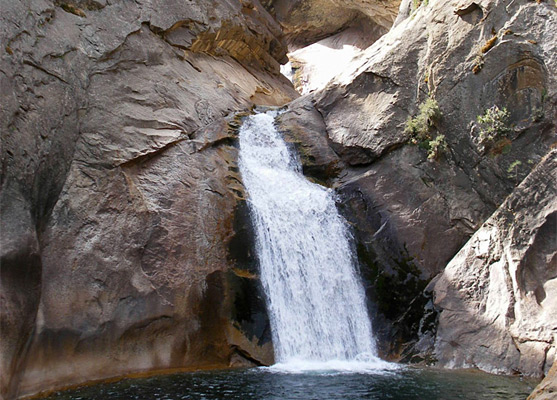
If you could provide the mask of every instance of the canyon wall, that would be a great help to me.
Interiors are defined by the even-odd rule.
[[[540,376],[547,372],[555,360],[557,333],[555,324],[557,317],[557,215],[557,150],[552,150],[512,193],[449,263],[441,274],[432,281],[429,288],[434,294],[434,305],[440,312],[435,341],[434,354],[440,365],[461,368],[477,367],[491,372],[508,374],[519,373]]]
[[[253,238],[237,163],[236,135],[241,113],[256,105],[288,105],[278,122],[279,129],[299,150],[307,177],[337,190],[340,210],[351,224],[382,356],[392,359],[538,376],[548,371],[555,356],[555,310],[551,301],[555,278],[555,155],[557,115],[557,12],[553,2],[516,0],[402,2],[394,27],[377,41],[395,19],[398,2],[336,1],[192,1],[25,0],[3,4],[0,28],[0,84],[4,98],[0,114],[2,135],[0,293],[1,298],[0,393],[6,399],[97,379],[167,369],[224,367],[272,362],[272,346],[252,248]],[[286,62],[287,41],[292,49],[324,39],[320,46],[354,45],[359,49],[338,75],[301,99],[279,70],[279,64]],[[477,122],[487,109],[499,110],[500,122],[491,136],[485,133],[490,123]],[[408,119],[430,111],[420,129],[407,129]]]
[[[286,49],[279,26],[258,2],[184,2],[172,0],[126,1],[32,1],[3,2],[1,20],[2,155],[1,230],[1,397],[10,398],[60,386],[137,372],[172,368],[238,365],[273,361],[263,301],[250,266],[244,194],[238,171],[234,112],[249,110],[254,104],[281,105],[298,95],[279,71],[279,63],[285,61]]]
[[[555,347],[555,327],[549,302],[532,306],[530,297],[537,287],[551,286],[554,278],[555,259],[551,255],[551,237],[547,238],[549,249],[533,243],[537,230],[551,232],[551,222],[529,221],[533,225],[522,233],[523,247],[538,270],[548,272],[536,274],[537,284],[515,287],[516,307],[530,306],[546,309],[548,316],[537,318],[524,311],[503,323],[501,335],[490,335],[487,329],[465,335],[457,329],[436,331],[437,322],[443,327],[452,312],[443,309],[438,286],[427,286],[430,279],[442,272],[446,265],[459,265],[462,279],[474,280],[478,272],[467,261],[451,260],[463,245],[501,205],[516,187],[557,143],[556,124],[557,107],[556,54],[557,13],[554,3],[523,1],[484,1],[478,2],[431,1],[420,3],[402,2],[395,27],[351,61],[349,66],[324,87],[290,104],[280,123],[282,131],[298,146],[308,175],[335,188],[341,197],[341,208],[353,227],[358,252],[383,355],[394,359],[450,366],[473,366],[489,371],[501,371],[540,376],[550,367]],[[471,342],[495,348],[504,335],[525,342],[522,361],[516,356],[517,348],[509,345],[497,361],[489,351],[469,356]],[[545,333],[517,335],[516,330],[531,323],[536,318],[537,329]],[[533,202],[521,204],[526,214],[543,212],[543,203]],[[534,195],[538,185],[532,177],[518,193]],[[545,176],[555,178],[555,165],[545,161]],[[555,188],[547,187],[547,202],[555,203]],[[451,325],[466,325],[466,319],[451,318]],[[498,240],[513,242],[505,230]],[[454,360],[473,360],[465,363]]]

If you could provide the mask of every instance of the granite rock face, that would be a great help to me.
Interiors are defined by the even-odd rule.
[[[379,30],[385,33],[389,30],[396,18],[400,1],[396,0],[383,1],[349,0],[313,0],[309,1],[295,0],[265,0],[261,2],[276,19],[283,29],[291,51],[310,44],[356,25],[364,26],[371,30]]]
[[[331,145],[344,162],[355,171],[340,185],[369,182],[367,193],[390,205],[394,212],[388,212],[390,223],[394,224],[400,238],[423,271],[430,275],[439,272],[469,236],[495,209],[555,141],[555,76],[548,71],[554,70],[557,62],[553,41],[549,40],[557,26],[555,8],[551,5],[514,2],[510,8],[501,2],[489,2],[483,7],[490,10],[489,16],[475,24],[455,14],[456,3],[432,2],[422,6],[365,51],[358,63],[335,79],[326,89],[315,94],[315,106],[324,119]],[[444,135],[448,148],[435,162],[427,161],[427,143],[410,144],[411,134],[405,132],[405,122],[429,96],[436,100],[443,115],[429,135],[434,139],[438,133]],[[488,154],[478,146],[477,116],[493,105],[509,108],[510,117],[507,123],[512,129],[504,139],[508,147],[498,153],[496,148]],[[500,38],[484,56],[484,67],[476,75],[472,70],[478,46],[484,46],[483,35],[490,40],[493,23]],[[510,177],[506,170],[516,159],[522,163],[515,176]],[[427,242],[429,237],[445,237],[443,244]],[[373,174],[384,165],[387,173]],[[413,41],[400,39],[413,36]]]
[[[439,273],[474,233],[557,142],[557,81],[554,73],[557,68],[555,37],[557,30],[557,12],[553,3],[522,1],[507,2],[490,0],[480,2],[432,1],[415,6],[410,2],[403,2],[395,25],[389,32],[360,53],[345,70],[320,90],[308,95],[309,100],[299,101],[304,111],[292,107],[283,117],[291,127],[295,118],[299,129],[306,123],[310,131],[319,124],[325,126],[325,140],[337,156],[338,174],[329,182],[341,195],[341,209],[353,227],[359,257],[366,282],[383,354],[396,359],[435,362],[429,350],[433,344],[437,316],[430,292],[424,290],[429,280]],[[428,99],[434,99],[441,112],[421,138],[405,129],[407,120],[418,115]],[[508,115],[500,132],[488,144],[476,118],[495,106],[507,110]],[[526,374],[539,375],[539,366],[520,367]],[[545,344],[532,347],[538,359],[545,355]],[[311,160],[311,152],[324,153],[313,145],[305,149]],[[515,368],[508,364],[500,366],[503,371]],[[310,102],[318,113],[307,111]],[[315,118],[304,121],[307,116],[318,114]]]
[[[234,112],[247,110],[254,104],[281,105],[298,95],[278,72],[287,52],[280,28],[258,2],[216,2],[160,0],[136,1],[39,1],[3,2],[0,29],[1,44],[0,85],[4,96],[0,113],[2,135],[1,320],[2,340],[0,345],[1,397],[8,399],[52,388],[141,371],[271,361],[272,354],[262,297],[250,266],[248,242],[240,242],[245,254],[230,247],[247,223],[241,212],[244,196],[238,173]]]
[[[339,49],[348,44],[359,49],[338,75],[313,87],[314,92],[290,103],[277,122],[280,130],[298,149],[309,178],[338,190],[340,210],[351,224],[382,355],[391,359],[434,362],[447,366],[474,366],[491,371],[539,376],[549,368],[555,356],[555,311],[551,300],[555,287],[555,152],[557,116],[557,12],[552,2],[487,0],[402,2],[395,22],[397,2],[335,1],[259,1],[93,0],[25,0],[3,4],[0,27],[0,87],[4,95],[0,115],[2,134],[1,233],[0,396],[9,399],[56,387],[144,371],[248,365],[272,362],[269,328],[253,254],[253,236],[237,165],[236,131],[239,121],[235,114],[257,105],[282,105],[298,96],[288,81],[277,73],[287,54],[282,28],[292,49],[325,38],[319,45]],[[428,98],[435,99],[441,113],[420,137],[404,129],[409,117],[415,117]],[[495,106],[509,110],[503,128],[488,142],[476,118]],[[480,252],[487,243],[490,253]]]
[[[436,337],[434,354],[441,366],[462,368],[475,367],[495,373],[518,373],[528,375],[543,376],[554,362],[556,353],[557,330],[557,221],[557,151],[554,150],[539,164],[471,238],[435,280],[430,285],[434,295],[434,304],[440,313]]]
[[[551,369],[547,375],[531,394],[527,400],[553,400],[557,392],[557,363],[554,363]]]

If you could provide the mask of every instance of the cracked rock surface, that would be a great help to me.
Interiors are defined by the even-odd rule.
[[[511,374],[518,373],[539,377],[547,373],[554,361],[556,353],[557,331],[555,324],[557,320],[557,222],[557,151],[552,151],[544,159],[513,192],[472,237],[431,284],[431,289],[434,293],[434,304],[440,312],[434,353],[440,365],[459,368],[477,367],[490,372]]]
[[[265,312],[252,275],[231,273],[248,268],[249,260],[231,258],[229,244],[246,223],[236,216],[244,197],[236,163],[234,112],[249,110],[253,104],[278,105],[298,96],[288,81],[277,72],[287,53],[280,28],[258,2],[149,0],[133,1],[103,0],[3,1],[0,28],[0,85],[3,97],[0,118],[2,137],[1,213],[1,291],[0,396],[9,399],[43,390],[130,373],[173,368],[213,366],[269,361],[273,351],[265,331]],[[252,316],[235,308],[237,291],[246,292],[254,294],[242,304],[252,304]],[[260,312],[259,324],[249,320]]]
[[[474,2],[450,1],[402,2],[394,27],[350,62],[349,66],[322,89],[309,94],[290,104],[288,111],[281,117],[283,129],[297,138],[307,172],[337,189],[341,197],[340,206],[353,228],[358,252],[380,348],[385,356],[401,360],[434,363],[433,346],[437,316],[429,289],[424,291],[430,279],[439,274],[480,226],[488,219],[557,142],[557,80],[553,71],[557,70],[557,61],[554,37],[557,33],[557,10],[552,2],[482,0]],[[551,363],[549,357],[545,369],[543,361],[552,339],[544,336],[543,343],[532,341],[524,344],[522,362],[511,354],[517,347],[510,345],[508,355],[500,355],[500,371],[512,371],[539,376]],[[482,145],[478,117],[494,106],[507,109],[506,130],[489,147]],[[417,116],[428,98],[435,99],[442,115],[430,127],[424,138],[417,138],[405,129],[408,119]],[[449,366],[449,357],[466,358],[470,348],[459,344],[474,340],[472,336],[447,335],[446,339],[455,343],[450,357],[447,352],[441,363]],[[492,371],[494,359],[487,352],[475,354],[475,366]],[[442,134],[446,146],[441,152],[430,155],[431,142]],[[546,333],[554,329],[554,320],[549,316],[537,320]],[[471,279],[475,269],[464,263],[462,275]],[[516,294],[516,302],[531,295],[532,287]],[[555,260],[542,258],[540,268],[550,267]],[[498,339],[482,332],[480,341],[492,339],[494,347]],[[507,337],[516,337],[509,322],[504,331]],[[538,277],[542,286],[552,279],[550,274]],[[303,139],[305,130],[322,141]],[[533,184],[523,191],[534,196],[537,189]],[[548,191],[549,200],[555,202],[555,192]],[[332,155],[323,150],[323,145],[334,151]],[[547,167],[546,173],[555,175],[555,170]]]

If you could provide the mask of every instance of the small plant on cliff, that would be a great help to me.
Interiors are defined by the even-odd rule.
[[[65,11],[73,14],[83,18],[87,18],[85,12],[72,3],[60,3],[60,7]]]
[[[518,160],[517,160],[512,163],[511,164],[507,170],[508,175],[509,173],[509,178],[513,178],[513,176],[517,185],[518,183],[518,168],[521,164],[522,166],[522,162]]]
[[[431,98],[427,98],[419,107],[419,113],[415,118],[409,117],[406,123],[404,132],[411,134],[413,139],[422,140],[431,139],[429,134],[430,128],[434,126],[437,121],[441,118],[442,114],[439,108],[437,101]]]
[[[480,130],[479,137],[479,143],[484,149],[491,148],[498,141],[502,139],[506,139],[506,136],[511,130],[508,124],[509,113],[506,108],[499,109],[496,105],[486,110],[484,114],[477,117],[477,121]]]
[[[422,4],[422,0],[412,0],[411,11],[412,12],[416,11],[421,5]]]
[[[419,107],[419,111],[417,116],[408,118],[404,132],[411,135],[410,142],[418,145],[428,151],[428,160],[434,160],[438,159],[440,155],[448,149],[444,135],[438,135],[433,139],[431,132],[437,122],[442,116],[437,101],[431,98],[427,98]]]
[[[472,70],[474,74],[478,74],[482,69],[484,65],[485,59],[484,55],[496,44],[498,37],[494,32],[494,35],[481,46],[477,50],[476,54],[473,61]]]
[[[478,74],[480,72],[484,65],[484,55],[479,53],[475,56],[472,70],[474,74]]]
[[[497,41],[498,37],[497,35],[493,35],[490,39],[485,42],[481,49],[481,53],[484,54],[488,52],[491,48],[493,48]]]
[[[434,139],[428,142],[429,146],[428,155],[428,160],[434,160],[438,159],[441,154],[448,150],[448,146],[445,139],[445,135],[440,134]]]

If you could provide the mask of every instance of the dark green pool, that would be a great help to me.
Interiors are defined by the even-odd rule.
[[[317,372],[298,374],[290,374],[271,372],[265,369],[254,369],[185,373],[140,379],[128,379],[114,383],[97,385],[69,391],[56,393],[47,398],[51,400],[106,399],[155,399],[176,400],[183,399],[300,400],[354,400],[367,399],[426,400],[454,400],[458,399],[475,400],[485,399],[494,400],[524,400],[533,389],[537,382],[520,378],[496,376],[478,372],[458,372],[443,370],[407,368],[373,374],[344,373],[346,374]]]

